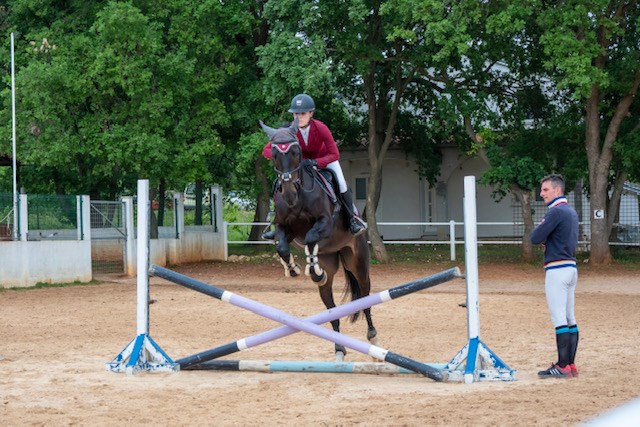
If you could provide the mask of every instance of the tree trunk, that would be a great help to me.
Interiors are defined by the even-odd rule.
[[[254,222],[262,222],[266,220],[267,215],[270,210],[272,185],[262,165],[264,161],[261,155],[254,162],[254,169],[256,178],[260,184],[261,191],[257,198],[256,209],[254,217]],[[265,226],[253,226],[250,231],[249,240],[259,240]]]
[[[416,72],[412,70],[404,75],[405,70],[401,64],[397,64],[392,74],[386,77],[393,78],[393,87],[383,84],[376,85],[378,64],[372,61],[369,65],[369,71],[364,77],[365,98],[368,106],[368,155],[370,168],[365,213],[369,227],[369,238],[375,259],[383,263],[389,261],[389,257],[377,227],[375,214],[381,197],[383,164],[387,151],[393,140],[395,127],[402,97],[408,85],[413,79]],[[387,110],[387,100],[389,93],[393,93],[393,101],[389,112]]]
[[[368,188],[365,209],[365,213],[368,223],[368,233],[374,258],[381,262],[389,262],[389,256],[377,226],[376,216],[376,212],[380,194],[380,189],[382,182],[381,175],[382,171],[380,166],[371,164],[370,175],[368,181]]]
[[[608,203],[609,177],[613,152],[612,148],[617,139],[622,120],[629,115],[629,110],[640,85],[640,69],[635,74],[633,82],[627,94],[621,98],[615,109],[608,126],[602,142],[601,135],[602,114],[600,110],[601,92],[597,86],[593,86],[590,96],[586,103],[586,111],[585,115],[586,135],[585,143],[587,155],[591,196],[591,245],[590,262],[596,265],[610,264],[612,257],[608,241],[615,212]],[[596,67],[603,69],[607,59],[603,54],[596,58]],[[608,43],[610,40],[605,40],[601,43]]]
[[[533,229],[534,228],[531,204],[531,191],[526,191],[517,186],[512,184],[511,189],[512,193],[520,203],[521,207],[524,226],[524,230],[522,240],[522,259],[527,262],[531,262],[534,258],[533,253],[533,244],[531,243],[530,236]]]

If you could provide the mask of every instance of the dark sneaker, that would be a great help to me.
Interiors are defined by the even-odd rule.
[[[275,230],[269,230],[267,231],[266,231],[261,235],[262,239],[271,241],[275,240]]]
[[[570,365],[568,365],[563,368],[556,364],[552,364],[547,370],[539,371],[537,375],[541,378],[572,378],[572,373]]]
[[[571,365],[567,365],[571,368],[572,377],[578,377],[579,375],[578,369],[577,368],[575,364],[569,364]]]
[[[354,216],[351,220],[350,225],[350,231],[353,235],[357,236],[361,234],[367,230],[367,224],[363,220],[358,217]]]

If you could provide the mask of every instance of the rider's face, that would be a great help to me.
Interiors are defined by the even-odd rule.
[[[313,115],[313,112],[302,112],[300,113],[294,113],[294,117],[298,117],[299,126],[300,128],[304,128],[308,126],[309,122]]]

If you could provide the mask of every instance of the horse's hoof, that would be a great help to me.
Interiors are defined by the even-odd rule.
[[[336,351],[335,356],[336,360],[334,361],[339,362],[344,362],[344,360],[345,354],[341,351]]]

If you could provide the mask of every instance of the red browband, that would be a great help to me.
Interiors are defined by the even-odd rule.
[[[290,141],[292,142],[280,143],[273,143],[272,141],[272,147],[274,147],[280,152],[284,154],[286,154],[290,149],[293,145],[298,145],[298,141]]]

